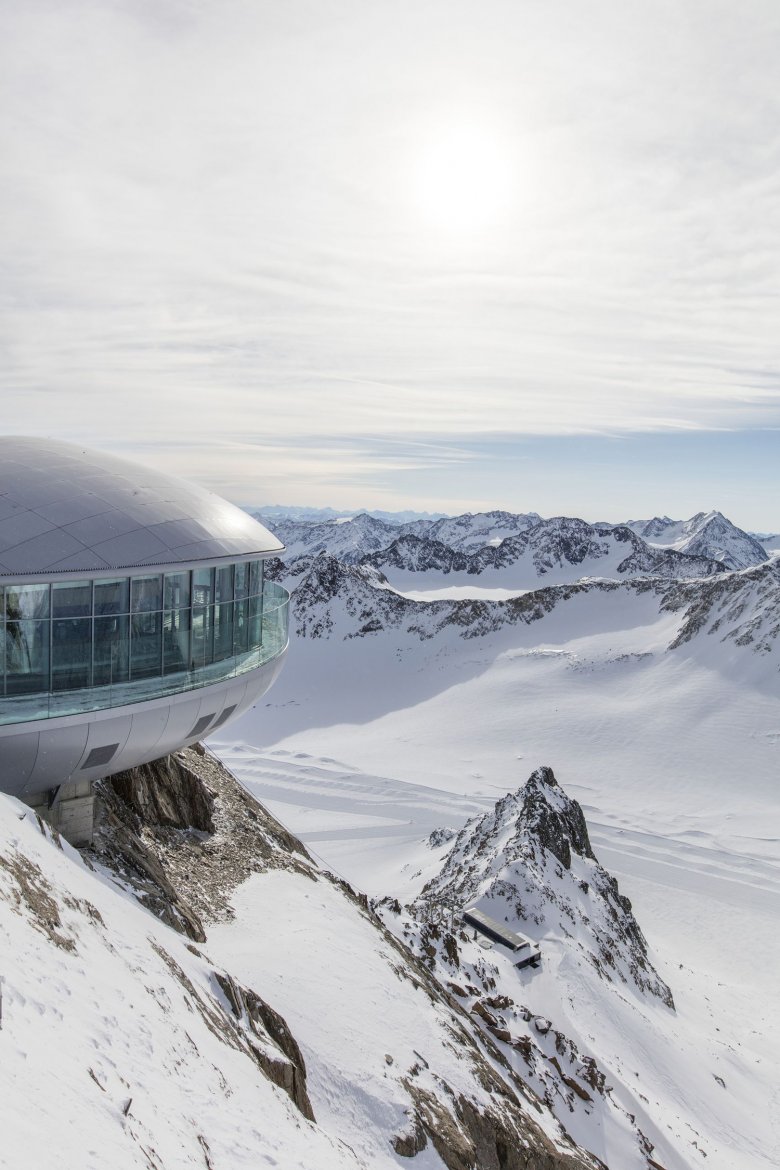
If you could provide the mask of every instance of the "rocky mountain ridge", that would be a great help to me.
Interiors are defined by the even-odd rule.
[[[488,545],[494,545],[509,537],[513,537],[542,522],[542,517],[536,512],[517,514],[501,510],[494,510],[482,513],[467,513],[459,516],[442,518],[434,522],[420,522],[404,525],[401,535],[415,536],[441,543],[458,552],[473,552]]]
[[[499,510],[451,517],[398,520],[362,512],[350,517],[307,520],[258,514],[286,545],[286,559],[329,552],[350,564],[390,549],[396,543],[410,537],[444,546],[456,554],[478,557],[474,562],[457,563],[460,570],[474,572],[516,559],[523,546],[509,544],[498,561],[492,561],[490,551],[533,530],[538,530],[531,544],[543,573],[567,552],[556,548],[556,541],[568,539],[575,550],[586,534],[590,541],[604,540],[611,533],[624,544],[627,540],[626,529],[643,543],[632,548],[638,559],[649,565],[655,555],[656,571],[671,575],[704,575],[714,570],[690,566],[687,572],[679,558],[658,559],[658,549],[718,563],[720,569],[737,570],[765,562],[769,553],[755,537],[736,527],[719,512],[699,513],[685,522],[662,516],[648,521],[629,521],[624,524],[589,524],[576,518],[562,517],[544,519],[535,512],[517,514]],[[446,554],[437,548],[428,555],[446,564]],[[542,546],[548,538],[551,546],[546,553]],[[402,557],[403,542],[395,556]],[[594,556],[605,555],[597,549]]]
[[[622,580],[588,580],[539,588],[505,600],[476,599],[421,601],[405,597],[388,587],[380,571],[371,562],[349,566],[327,555],[314,558],[301,558],[286,565],[279,563],[269,571],[293,590],[293,625],[299,637],[348,639],[374,637],[395,629],[416,642],[454,635],[465,638],[480,638],[514,626],[527,626],[561,613],[577,599],[592,598],[594,603],[639,605],[641,599],[651,595],[657,615],[676,614],[676,623],[665,646],[671,651],[694,642],[703,649],[719,645],[738,652],[749,650],[772,660],[780,648],[780,561],[770,561],[750,569],[689,580],[639,577]]]
[[[307,522],[292,520],[268,520],[261,516],[257,517],[285,544],[284,560],[291,560],[301,556],[312,556],[324,553],[336,556],[347,564],[356,563],[366,555],[387,547],[399,534],[399,526],[373,517],[364,512],[348,519]]]
[[[355,563],[370,553],[387,548],[399,537],[408,536],[442,542],[454,550],[473,550],[518,533],[542,520],[536,513],[521,515],[498,511],[451,517],[425,518],[395,522],[364,512],[351,517],[309,521],[292,518],[257,516],[285,543],[287,559],[326,552],[337,556],[346,563]]]
[[[715,559],[669,549],[653,549],[627,527],[597,528],[577,519],[558,517],[531,525],[522,533],[504,539],[497,544],[485,546],[472,553],[456,550],[442,542],[412,535],[401,536],[385,549],[365,555],[359,562],[382,570],[399,569],[408,572],[427,572],[434,570],[445,575],[458,573],[478,576],[492,570],[496,572],[524,565],[523,579],[532,584],[554,574],[563,567],[580,566],[591,575],[602,573],[606,576],[656,576],[675,579],[710,576],[723,571],[723,565]]]

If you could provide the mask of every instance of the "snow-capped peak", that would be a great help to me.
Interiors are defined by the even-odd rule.
[[[689,555],[702,556],[717,560],[730,570],[738,570],[762,563],[768,559],[768,552],[755,537],[738,528],[719,511],[713,510],[707,512],[699,512],[685,521],[672,520],[667,516],[654,518],[648,521],[630,521],[625,525],[652,546],[675,550]]]
[[[581,806],[563,791],[549,766],[535,770],[522,788],[501,798],[490,812],[468,821],[451,845],[436,876],[423,889],[422,900],[441,896],[462,906],[474,903],[488,914],[542,943],[550,935],[573,937],[582,953],[606,979],[635,985],[640,992],[654,996],[673,1007],[671,991],[660,978],[649,960],[646,941],[635,919],[630,901],[620,893],[616,880],[598,863],[591,846]]]

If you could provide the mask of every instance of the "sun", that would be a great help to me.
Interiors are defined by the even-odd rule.
[[[453,233],[479,232],[496,224],[507,212],[511,204],[514,182],[511,153],[506,142],[488,130],[473,126],[461,126],[439,134],[421,149],[413,180],[413,200],[419,211],[429,223],[446,232]]]

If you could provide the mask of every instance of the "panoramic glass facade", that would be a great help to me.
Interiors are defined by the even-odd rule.
[[[287,645],[289,593],[280,586],[264,580],[262,559],[161,573],[147,572],[91,579],[0,585],[0,719],[0,723],[12,723],[136,703],[215,683],[253,669],[279,655]]]

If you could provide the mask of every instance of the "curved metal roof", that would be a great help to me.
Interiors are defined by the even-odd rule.
[[[33,438],[0,436],[0,575],[4,577],[128,569],[242,557],[278,552],[284,547],[278,539],[245,512],[221,498],[190,483],[154,471],[133,462],[65,442]]]

